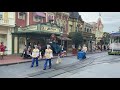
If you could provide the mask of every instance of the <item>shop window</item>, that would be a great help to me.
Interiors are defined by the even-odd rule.
[[[89,32],[89,29],[87,29],[87,32]]]
[[[21,45],[25,45],[25,38],[21,37],[19,39],[19,44]]]
[[[25,16],[26,16],[25,12],[18,12],[18,18],[21,19],[25,20]]]

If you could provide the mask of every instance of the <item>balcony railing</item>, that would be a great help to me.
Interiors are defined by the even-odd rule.
[[[2,20],[4,19],[0,18],[0,25],[9,26],[14,26],[15,24],[15,20],[11,18],[10,18],[6,20]]]

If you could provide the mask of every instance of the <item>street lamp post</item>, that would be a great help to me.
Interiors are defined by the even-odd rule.
[[[92,51],[92,36],[90,36],[91,38],[91,44],[90,42],[91,46],[91,53]]]
[[[63,32],[62,31],[60,32],[61,38],[61,48],[62,46],[62,40]]]

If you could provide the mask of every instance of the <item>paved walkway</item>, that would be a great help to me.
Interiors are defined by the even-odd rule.
[[[8,55],[3,57],[5,58],[2,60],[0,60],[0,66],[3,65],[7,65],[20,63],[31,62],[31,59],[24,59],[21,57],[17,55]],[[88,52],[88,54],[99,53],[99,51],[98,51],[91,53],[92,52]],[[66,55],[68,56],[66,57],[74,56],[70,53]],[[57,58],[57,56],[54,56],[54,58]]]

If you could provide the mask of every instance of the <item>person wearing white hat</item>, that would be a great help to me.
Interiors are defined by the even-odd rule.
[[[32,62],[31,67],[33,67],[35,60],[36,62],[36,68],[38,65],[38,60],[40,53],[39,52],[39,48],[38,50],[37,45],[35,45],[35,50],[34,48],[31,56],[32,56]]]
[[[46,70],[48,60],[49,62],[49,70],[51,67],[51,58],[53,58],[53,52],[50,48],[50,45],[47,45],[47,49],[45,51],[45,57],[46,61],[45,59],[44,69],[42,70]]]

